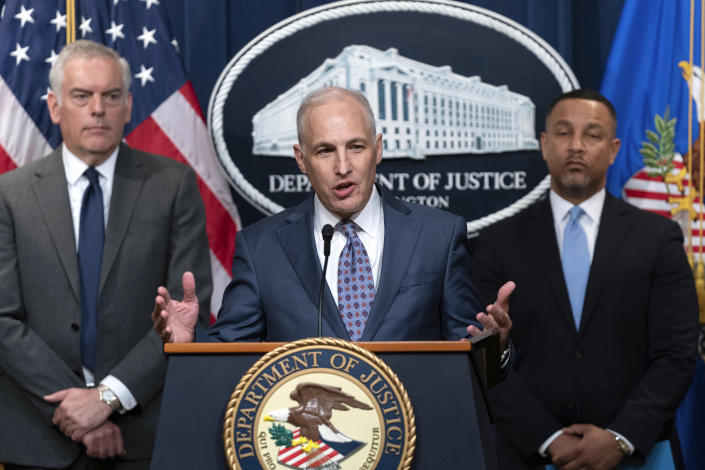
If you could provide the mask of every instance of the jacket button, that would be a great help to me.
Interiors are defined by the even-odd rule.
[[[80,329],[78,324],[76,323],[72,323],[70,326],[71,330],[75,332],[78,332],[79,330]]]

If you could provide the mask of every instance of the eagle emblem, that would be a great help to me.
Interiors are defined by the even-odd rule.
[[[365,443],[351,439],[340,431],[331,421],[333,410],[346,411],[352,408],[364,410],[373,410],[370,406],[358,400],[338,387],[308,382],[299,383],[289,397],[298,403],[298,406],[273,410],[264,417],[264,421],[294,425],[293,431],[280,424],[273,424],[269,429],[269,434],[279,447],[278,462],[292,468],[313,468],[321,470],[335,470],[339,468],[338,463],[362,447]]]

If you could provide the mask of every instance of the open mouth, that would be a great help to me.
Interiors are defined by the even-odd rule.
[[[338,184],[334,188],[334,193],[338,198],[343,198],[349,195],[355,188],[355,184],[351,182],[347,181]]]

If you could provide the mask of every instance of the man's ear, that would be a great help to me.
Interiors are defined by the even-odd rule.
[[[294,144],[293,147],[294,152],[296,161],[298,166],[300,170],[303,174],[307,174],[307,172],[304,160],[304,155],[300,145],[298,144]]]
[[[51,120],[54,124],[59,124],[60,120],[60,116],[58,99],[53,91],[49,91],[46,101],[50,116]]]
[[[383,149],[383,137],[381,133],[379,133],[376,137],[375,141],[376,163],[378,164],[380,163],[382,159]]]

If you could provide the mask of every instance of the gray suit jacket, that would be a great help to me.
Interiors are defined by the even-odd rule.
[[[35,466],[66,466],[79,454],[80,448],[50,423],[55,406],[44,401],[42,396],[69,387],[84,387],[80,354],[80,290],[74,232],[61,153],[58,148],[48,157],[0,176],[0,461]],[[121,145],[117,159],[103,256],[99,299],[96,379],[111,374],[123,382],[136,398],[139,406],[123,415],[115,414],[109,418],[120,427],[129,459],[148,457],[151,453],[158,415],[166,362],[162,353],[162,343],[152,328],[150,315],[158,285],[164,285],[176,296],[181,296],[181,276],[186,269],[194,272],[199,290],[202,323],[207,324],[211,287],[208,246],[205,228],[205,214],[193,171],[183,164]]]

